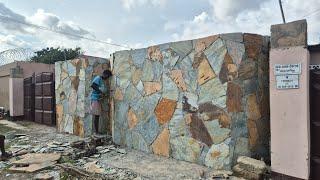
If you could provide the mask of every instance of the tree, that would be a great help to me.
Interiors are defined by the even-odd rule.
[[[83,54],[80,47],[76,47],[75,49],[70,48],[68,49],[64,49],[59,47],[57,48],[50,47],[35,52],[36,55],[31,58],[31,61],[39,63],[53,64],[58,61],[63,61],[73,59]]]

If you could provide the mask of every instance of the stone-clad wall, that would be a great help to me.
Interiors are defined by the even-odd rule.
[[[91,134],[92,130],[92,118],[90,112],[90,95],[92,90],[91,85],[91,81],[96,75],[100,75],[106,69],[110,68],[109,60],[100,58],[85,56],[80,58],[72,60],[56,62],[55,65],[55,82],[57,121],[57,127],[60,132],[65,132],[83,137]],[[107,122],[109,113],[109,99],[103,99],[103,111],[102,116],[100,119],[100,123],[101,131],[106,132],[108,128]]]
[[[245,155],[257,158],[269,159],[269,106],[268,69],[269,37],[251,34],[233,33],[212,36],[200,39],[164,44],[143,49],[123,51],[113,53],[113,70],[115,75],[112,83],[115,87],[114,100],[113,137],[115,143],[155,154],[206,165],[215,169],[229,169],[238,155]]]

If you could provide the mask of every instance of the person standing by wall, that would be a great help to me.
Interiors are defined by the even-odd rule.
[[[93,123],[92,121],[93,127],[92,126],[93,132],[93,134],[99,134],[99,121],[102,109],[102,104],[101,100],[107,95],[107,88],[109,87],[106,87],[107,81],[112,75],[112,73],[110,70],[107,70],[103,71],[102,75],[94,77],[91,86],[93,90],[91,94],[91,111],[93,118]]]

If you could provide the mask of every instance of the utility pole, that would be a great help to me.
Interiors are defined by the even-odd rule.
[[[281,0],[279,0],[279,4],[282,16],[283,21],[284,25],[286,23],[284,14]]]

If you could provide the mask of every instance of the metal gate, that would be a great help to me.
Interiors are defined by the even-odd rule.
[[[35,105],[35,89],[34,78],[32,75],[31,77],[25,78],[24,81],[24,119],[30,121],[34,121]]]
[[[55,102],[54,81],[54,74],[50,72],[42,72],[44,73],[37,74],[35,77],[35,121],[39,123],[42,123],[48,125],[54,125],[56,124],[55,115]]]
[[[311,123],[310,121],[311,131],[311,179],[315,179],[316,180],[320,179],[320,108],[320,70],[316,69],[312,69],[311,71],[310,69],[310,117]]]

